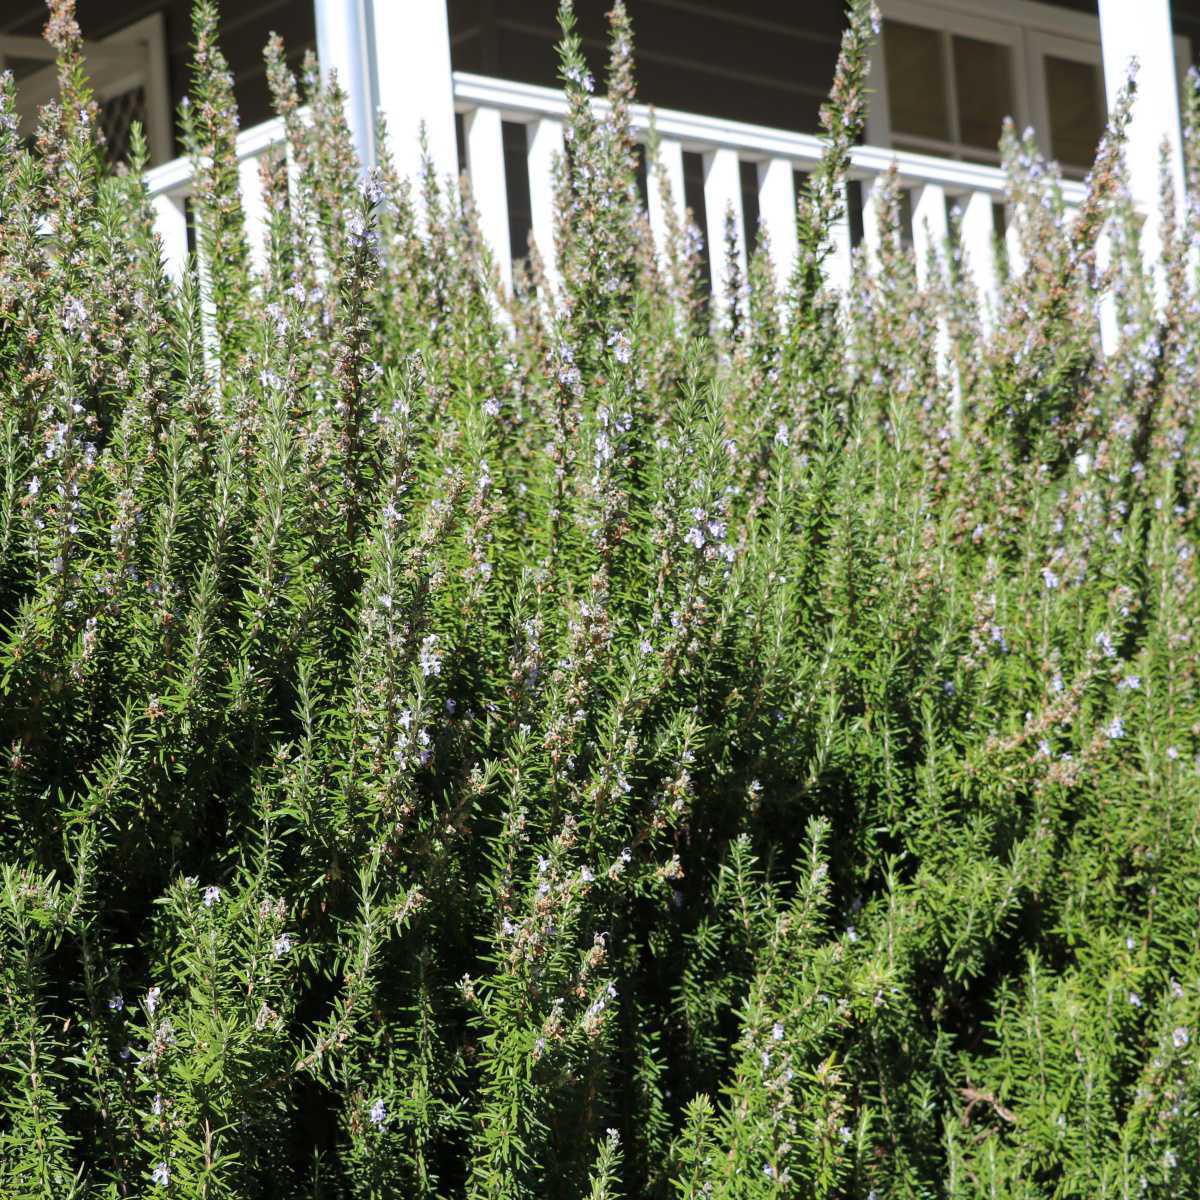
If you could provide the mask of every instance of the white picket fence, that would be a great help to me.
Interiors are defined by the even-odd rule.
[[[723,248],[725,215],[730,209],[744,231],[742,164],[754,164],[759,215],[781,272],[787,272],[796,249],[794,173],[811,170],[819,161],[822,143],[814,136],[669,110],[655,110],[652,121],[658,137],[658,158],[681,214],[685,205],[684,156],[687,151],[701,156],[707,245]],[[455,106],[463,121],[466,164],[483,232],[494,249],[505,282],[511,284],[509,216],[503,124],[510,121],[525,127],[525,154],[532,236],[554,280],[552,163],[562,146],[566,101],[560,91],[456,71],[454,78]],[[858,224],[868,255],[879,238],[872,189],[893,164],[911,199],[911,236],[922,270],[930,247],[941,247],[949,236],[949,206],[962,208],[960,233],[968,264],[986,305],[994,305],[997,294],[997,267],[994,254],[995,206],[1003,204],[1005,179],[999,168],[863,145],[852,152],[851,179],[858,181],[862,207]],[[187,201],[192,176],[190,160],[178,159],[148,172],[147,179],[169,268],[178,278],[188,257]],[[266,215],[258,174],[260,156],[284,141],[283,121],[275,119],[242,132],[237,143],[244,203],[254,255],[262,255],[266,234]],[[832,284],[845,288],[852,270],[850,214],[836,231],[829,269]],[[648,185],[650,223],[656,240],[661,238],[666,224],[656,177]],[[710,267],[714,292],[722,295],[726,271],[724,252],[712,253]],[[650,136],[652,116],[646,105],[633,107],[635,133],[643,140]],[[1070,208],[1083,200],[1082,184],[1063,184],[1064,198]]]

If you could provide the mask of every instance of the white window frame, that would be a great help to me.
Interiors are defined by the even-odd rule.
[[[144,89],[146,112],[145,130],[152,166],[168,161],[173,157],[172,116],[164,22],[161,12],[156,12],[123,28],[108,37],[83,43],[85,63],[95,97],[101,103],[139,87]],[[58,95],[56,68],[52,64],[26,75],[17,85],[17,101],[23,137],[34,132],[39,107]],[[0,70],[7,58],[54,60],[54,51],[40,38],[0,35]]]
[[[1045,58],[1052,55],[1099,66],[1101,87],[1104,79],[1099,18],[1029,0],[1007,0],[1002,5],[993,0],[877,0],[885,24],[889,20],[930,28],[943,33],[993,41],[1010,47],[1012,54],[1015,120],[1019,131],[1032,126],[1040,150],[1051,155],[1049,114],[1045,81]],[[894,146],[888,107],[887,75],[882,46],[872,57],[869,85],[872,90],[866,135],[871,144],[888,147]],[[1174,38],[1178,79],[1184,81],[1191,58],[1189,38],[1178,34]],[[952,127],[957,125],[948,36],[942,42]],[[931,141],[927,152],[960,158],[981,156],[977,149],[952,143],[939,150]],[[913,147],[922,139],[898,134]],[[1082,176],[1082,169],[1070,167],[1063,173]]]

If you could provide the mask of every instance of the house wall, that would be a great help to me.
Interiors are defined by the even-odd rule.
[[[655,105],[801,131],[816,131],[818,111],[832,76],[842,22],[843,0],[627,0],[634,24],[640,96]],[[448,0],[454,68],[545,85],[555,84],[556,0]],[[222,12],[222,43],[233,72],[243,126],[253,125],[272,116],[261,52],[272,30],[283,36],[294,68],[316,41],[312,0],[217,0]],[[191,0],[78,0],[78,16],[86,38],[100,38],[150,13],[163,11],[166,24],[173,105],[177,105],[187,88]],[[605,14],[612,0],[575,0],[585,51],[597,67],[605,54]],[[45,5],[37,0],[0,0],[0,33],[38,34],[45,19]],[[1200,49],[1200,0],[1172,0],[1175,31],[1191,37],[1194,57]],[[1097,0],[1059,0],[1059,6],[1095,14]]]
[[[761,0],[627,0],[634,28],[640,98],[654,105],[797,130],[814,130],[834,69],[843,21],[842,0],[808,0],[804,3]],[[453,58],[457,69],[554,86],[557,66],[555,47],[558,33],[553,0],[450,0],[449,11]],[[576,13],[586,55],[597,69],[606,56],[606,13],[612,0],[576,0]]]

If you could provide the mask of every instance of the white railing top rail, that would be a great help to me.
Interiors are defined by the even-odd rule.
[[[678,218],[686,208],[684,154],[692,151],[703,156],[704,240],[710,248],[724,245],[727,213],[742,236],[737,250],[744,274],[746,245],[753,233],[743,203],[746,181],[741,166],[753,163],[757,178],[758,228],[766,231],[781,284],[786,282],[797,251],[795,171],[811,170],[820,160],[824,144],[817,136],[638,104],[630,112],[635,135],[645,142],[654,129],[660,146],[656,170],[662,170]],[[519,123],[527,130],[524,161],[519,168],[528,179],[529,234],[540,250],[552,293],[556,288],[552,160],[561,147],[568,102],[560,90],[455,71],[453,78],[455,107],[462,113],[465,157],[483,235],[491,248],[504,286],[513,284],[513,264],[507,176],[516,166],[501,134],[504,121]],[[880,233],[873,183],[894,167],[901,186],[912,193],[910,233],[922,276],[931,253],[940,253],[951,234],[948,210],[952,202],[962,213],[960,236],[986,306],[997,308],[999,276],[994,252],[996,213],[1006,194],[1007,176],[996,166],[873,146],[857,146],[851,153],[850,177],[863,183],[861,201],[853,200],[868,262],[878,249]],[[183,157],[149,171],[146,177],[169,271],[179,279],[187,259],[190,243],[185,202],[193,187],[193,162]],[[235,143],[252,255],[263,261],[268,216],[258,174],[258,158],[287,139],[282,117],[240,132]],[[825,267],[834,287],[847,289],[853,272],[851,214],[848,209],[831,233],[833,252]],[[655,185],[648,189],[650,225],[656,244],[662,247],[668,223],[661,192]],[[708,256],[714,297],[726,297],[732,278],[725,255]],[[1015,223],[1009,220],[1005,231],[1010,269],[1021,270],[1021,243]],[[1072,209],[1084,201],[1085,187],[1067,180],[1061,184],[1065,204]],[[606,100],[592,100],[599,116],[608,108]]]
[[[821,158],[822,142],[818,136],[638,104],[632,107],[632,122],[637,135],[648,138],[652,124],[660,137],[675,139],[687,151],[708,151],[719,148],[733,149],[746,161],[786,158],[801,170],[815,166]],[[1006,179],[1001,168],[908,151],[860,144],[852,150],[850,176],[859,179],[876,178],[895,164],[901,185],[938,184],[950,192],[988,192],[998,200],[1004,196]],[[502,119],[522,123],[541,118],[564,119],[568,105],[560,90],[460,72],[454,72],[456,106],[462,111],[484,108],[498,111]],[[186,155],[149,170],[145,178],[151,196],[186,194],[191,185],[192,163]],[[243,131],[237,136],[238,161],[256,158],[272,147],[283,144],[286,134],[283,119],[277,117]],[[1066,180],[1061,184],[1065,201],[1070,205],[1081,204],[1086,190],[1082,183]],[[592,102],[601,113],[608,105],[599,97]]]
[[[144,177],[147,188],[152,198],[163,196],[185,196],[192,186],[193,164],[190,157],[184,156],[148,170]],[[238,133],[236,141],[236,153],[239,163],[257,158],[273,147],[281,145],[286,141],[286,130],[283,118],[277,117]],[[300,113],[306,120],[308,110],[304,109]]]
[[[706,151],[721,147],[736,150],[746,161],[786,158],[802,169],[818,164],[823,148],[822,140],[814,135],[637,104],[631,110],[632,125],[639,136],[648,136],[652,123],[660,137],[676,139],[685,150]],[[995,166],[971,163],[939,156],[872,146],[858,146],[852,151],[850,176],[861,179],[879,176],[895,163],[902,185],[936,183],[953,192],[989,192],[999,199],[1004,195],[1006,180],[1003,170]],[[479,108],[497,109],[503,119],[523,123],[540,117],[565,118],[569,106],[560,90],[461,72],[454,72],[455,105],[461,112]],[[1079,204],[1086,194],[1083,184],[1073,181],[1062,182],[1063,196],[1068,204]],[[592,101],[598,112],[607,110],[607,103],[600,97]]]

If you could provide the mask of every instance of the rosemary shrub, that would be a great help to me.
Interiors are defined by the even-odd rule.
[[[821,270],[864,110],[871,14],[854,6],[826,117],[827,151],[799,203],[800,256],[788,287],[777,290],[765,238],[730,294],[707,306],[694,228],[676,228],[657,255],[636,185],[631,32],[619,0],[611,18],[610,113],[596,116],[569,4],[561,12],[568,133],[558,179],[557,295],[535,256],[508,298],[479,235],[469,193],[432,177],[402,181],[385,160],[362,187],[336,89],[290,75],[278,43],[266,53],[290,148],[264,161],[270,236],[263,264],[251,253],[238,194],[233,94],[210,0],[196,5],[194,83],[181,123],[195,166],[196,261],[171,284],[153,231],[139,138],[127,173],[105,168],[70,0],[50,4],[62,88],[30,147],[19,142],[11,76],[0,95],[0,1196],[47,1197],[901,1198],[1182,1197],[1200,1190],[1200,728],[1196,651],[1200,208],[1167,219],[1157,304],[1123,177],[1119,104],[1078,215],[1066,214],[1053,169],[1010,132],[1005,145],[1024,263],[989,320],[954,245],[921,276],[901,237],[897,180],[882,187],[879,260],[839,298]],[[1099,312],[1103,295],[1115,304],[1120,344],[1102,354]],[[1200,140],[1191,135],[1187,177],[1200,196]],[[1096,263],[1101,228],[1112,231],[1112,265]]]

